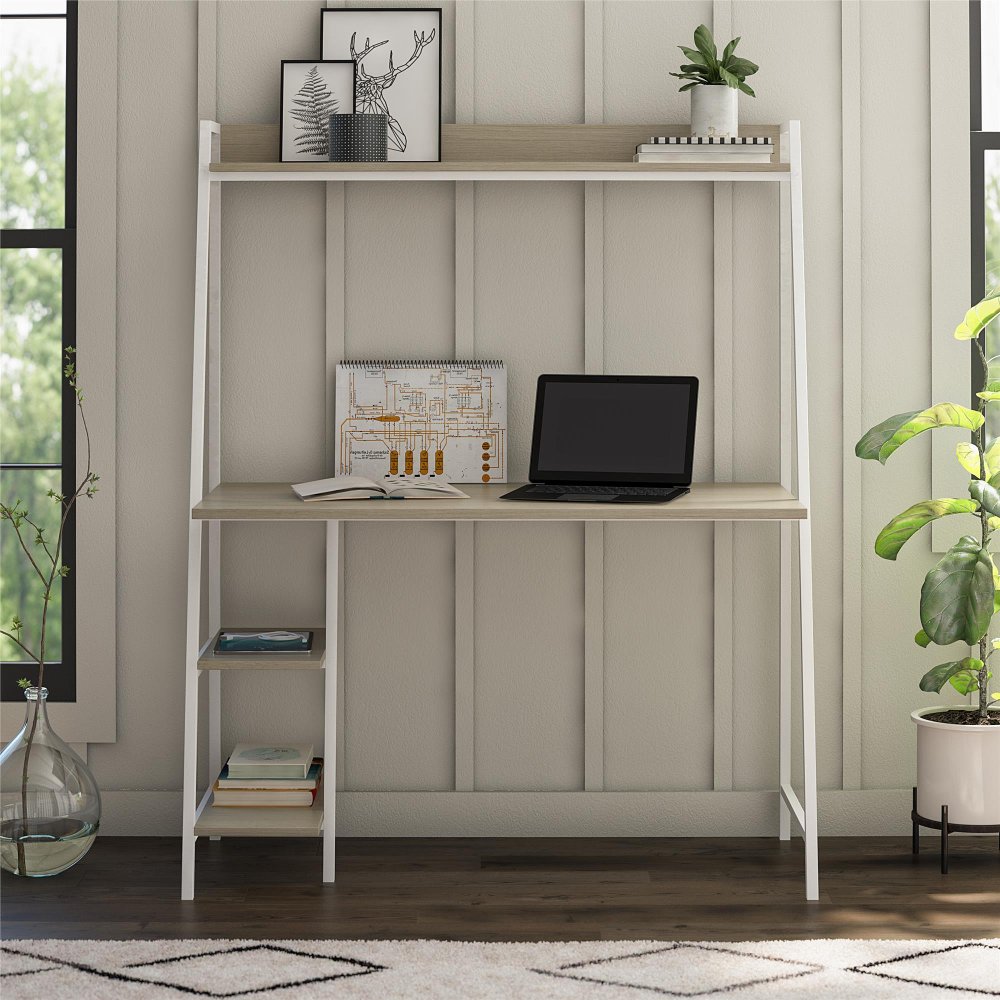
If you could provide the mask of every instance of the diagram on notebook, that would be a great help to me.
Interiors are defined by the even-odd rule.
[[[373,478],[396,476],[441,478],[456,483],[506,482],[507,469],[506,373],[501,361],[412,362],[364,361],[338,364],[336,376],[337,476],[361,475]]]

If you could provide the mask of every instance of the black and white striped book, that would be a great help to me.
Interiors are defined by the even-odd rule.
[[[660,146],[671,146],[680,147],[703,146],[726,147],[738,150],[751,146],[774,148],[770,137],[762,136],[742,136],[738,137],[726,136],[652,136],[649,144]]]

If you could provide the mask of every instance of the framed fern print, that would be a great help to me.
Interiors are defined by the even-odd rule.
[[[440,8],[367,8],[326,8],[321,11],[321,51],[324,59],[352,59],[357,65],[356,112],[363,114],[386,114],[388,121],[388,161],[432,162],[441,160],[441,92],[442,12]]]
[[[329,159],[329,115],[354,112],[356,88],[356,65],[352,59],[342,60],[281,60],[281,108],[279,126],[280,162],[325,161]]]

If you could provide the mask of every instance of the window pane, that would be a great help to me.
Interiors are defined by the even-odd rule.
[[[13,19],[0,22],[0,226],[9,229],[59,229],[65,225],[65,67],[66,19]]]
[[[42,607],[43,584],[20,547],[14,528],[9,521],[0,522],[0,617],[4,630],[9,630],[12,617],[17,614],[24,624],[21,640],[33,653],[37,653]],[[42,530],[51,550],[58,533],[60,505],[46,495],[49,489],[60,490],[61,470],[5,470],[0,471],[0,494],[5,505],[10,506],[19,500],[20,506],[27,509],[29,518]],[[46,627],[45,662],[62,659],[62,643],[61,583],[53,584],[53,598],[49,604]],[[42,547],[34,543],[35,531],[26,522],[21,525],[22,538],[42,572],[47,572],[47,557]],[[29,659],[25,653],[6,637],[0,636],[0,655],[4,661]]]
[[[3,313],[0,325],[0,461],[7,463],[61,463],[62,314],[61,309],[62,251],[57,249],[25,249],[5,248],[0,251],[0,277]]]

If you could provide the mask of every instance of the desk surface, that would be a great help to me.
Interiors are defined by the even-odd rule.
[[[517,484],[459,485],[470,499],[376,501],[369,500],[302,502],[292,492],[289,483],[222,483],[192,509],[192,517],[201,520],[346,521],[537,521],[802,520],[808,515],[806,509],[786,488],[774,483],[696,483],[689,494],[664,505],[549,503],[499,500],[500,495],[514,489]]]

